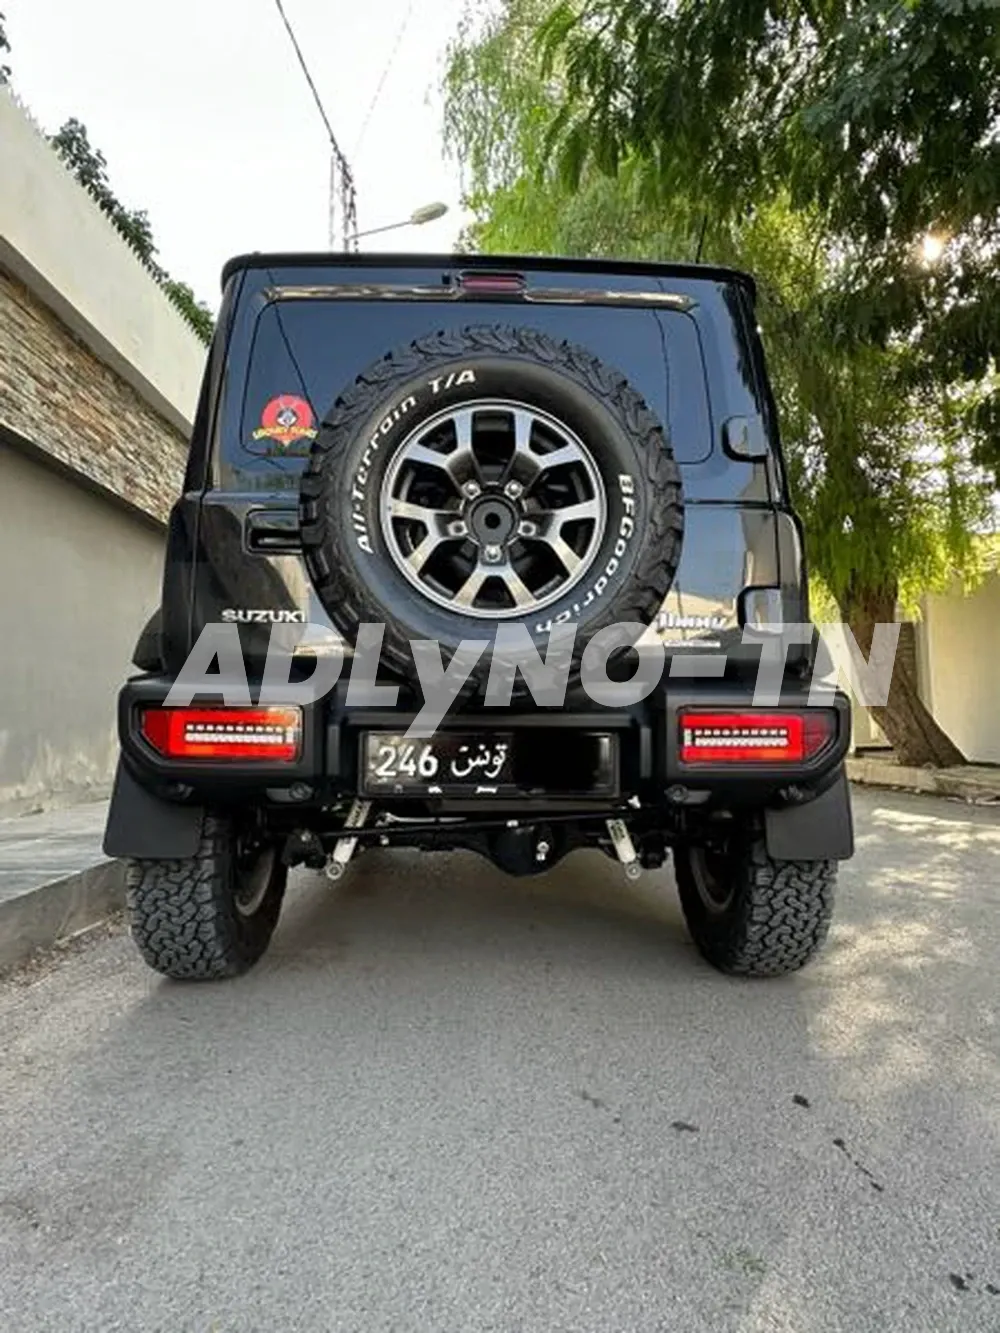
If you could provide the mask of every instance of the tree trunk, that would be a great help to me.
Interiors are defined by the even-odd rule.
[[[911,766],[947,766],[964,764],[966,760],[958,748],[938,725],[918,695],[917,682],[907,660],[898,654],[893,667],[887,705],[870,708],[872,715],[887,737],[900,764]],[[895,620],[896,588],[851,586],[841,609],[858,645],[866,659],[870,657],[875,627],[878,623],[890,623]]]

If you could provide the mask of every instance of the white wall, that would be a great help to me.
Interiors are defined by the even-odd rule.
[[[115,721],[117,691],[132,668],[130,659],[138,634],[159,601],[164,535],[160,527],[0,443],[0,812],[12,813],[60,798],[101,794],[112,780],[117,752]]]
[[[1000,574],[992,574],[976,592],[966,596],[957,582],[947,593],[926,596],[922,602],[921,617],[915,624],[918,684],[921,698],[943,730],[951,737],[970,763],[1000,764]],[[867,709],[860,707],[855,700],[853,746],[863,748],[888,748],[887,740]]]
[[[923,620],[918,626],[918,643],[921,639],[922,693],[933,715],[971,762],[1000,763],[1000,574],[992,574],[976,592],[964,597],[959,587],[946,594],[926,597]]]
[[[26,285],[99,357],[137,390],[156,410],[186,435],[193,419],[206,349],[86,191],[81,188],[7,89],[0,87],[0,265]]]

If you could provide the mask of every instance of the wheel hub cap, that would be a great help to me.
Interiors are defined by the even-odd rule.
[[[399,447],[386,473],[380,492],[381,526],[388,550],[399,571],[430,601],[468,616],[499,619],[533,613],[561,598],[589,573],[604,538],[607,520],[606,492],[597,465],[584,443],[563,422],[535,408],[505,400],[481,400],[445,410],[419,426]]]
[[[518,524],[519,516],[512,503],[501,497],[487,496],[473,502],[468,508],[465,520],[470,536],[482,547],[493,545],[505,545],[514,534]]]

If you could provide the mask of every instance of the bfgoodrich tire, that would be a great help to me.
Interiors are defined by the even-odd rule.
[[[705,959],[723,973],[752,977],[774,977],[796,971],[813,958],[826,940],[832,916],[837,862],[825,860],[781,862],[770,859],[762,842],[747,839],[735,842],[727,851],[713,852],[697,845],[674,848],[675,872],[681,903],[692,938]]]
[[[372,366],[335,402],[317,437],[301,489],[302,541],[311,578],[325,609],[339,629],[352,637],[361,622],[385,624],[381,663],[397,675],[413,675],[410,640],[431,638],[440,644],[446,660],[464,638],[494,642],[498,625],[522,625],[543,649],[553,623],[577,625],[574,669],[593,634],[620,621],[648,625],[662,605],[679,563],[683,522],[680,475],[660,424],[624,377],[581,348],[528,329],[489,326],[422,338]],[[490,670],[487,652],[472,675],[481,680]]]
[[[204,818],[200,845],[195,855],[186,859],[129,861],[126,870],[126,905],[133,938],[148,966],[168,977],[181,980],[209,980],[235,976],[248,970],[265,952],[279,917],[287,873],[273,848],[249,846],[231,819],[210,815]]]

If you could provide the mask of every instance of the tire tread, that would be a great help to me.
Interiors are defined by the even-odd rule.
[[[184,980],[208,980],[235,976],[247,970],[264,953],[277,920],[283,891],[283,879],[273,888],[257,913],[247,923],[238,919],[234,906],[230,876],[231,822],[218,816],[205,815],[198,852],[188,859],[127,861],[126,865],[126,907],[133,939],[148,966],[168,977]]]
[[[831,924],[838,865],[836,861],[822,860],[779,862],[770,857],[761,841],[748,846],[739,861],[733,907],[718,919],[705,912],[684,849],[675,855],[676,876],[682,904],[691,934],[702,955],[714,966],[727,974],[750,977],[775,977],[799,970],[823,947]]]

